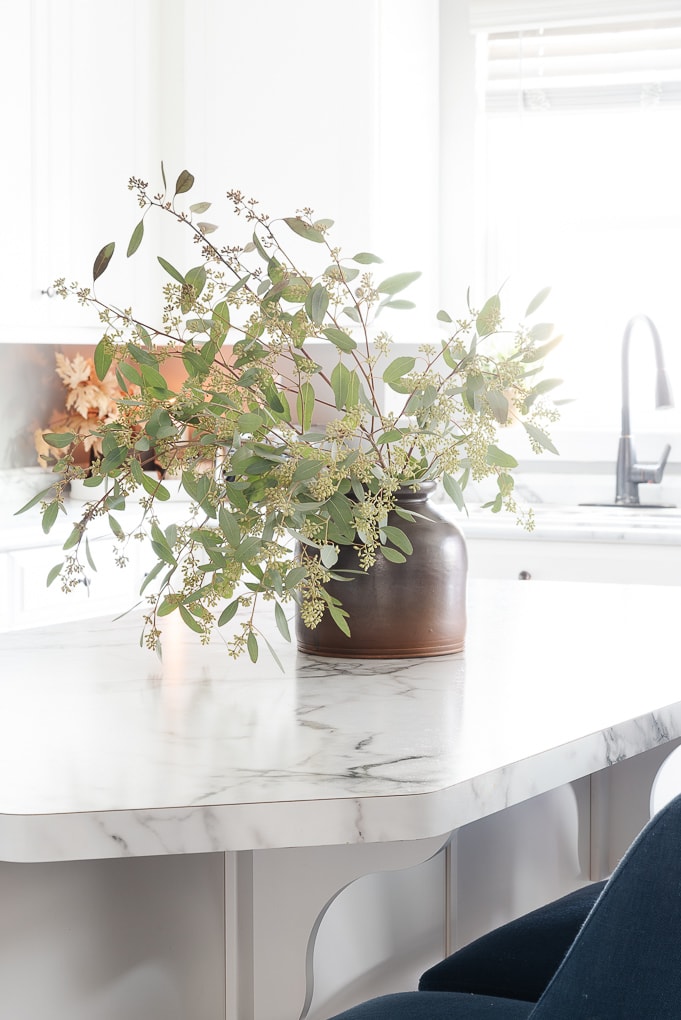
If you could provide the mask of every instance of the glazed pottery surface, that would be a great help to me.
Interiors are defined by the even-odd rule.
[[[433,483],[414,492],[404,488],[397,493],[398,506],[422,515],[409,522],[391,511],[388,523],[400,528],[413,544],[413,550],[404,563],[392,563],[379,552],[374,566],[366,573],[355,574],[353,581],[330,581],[326,587],[330,594],[340,599],[349,616],[350,638],[341,632],[327,612],[316,628],[309,630],[297,615],[296,631],[299,650],[317,655],[365,658],[402,658],[440,655],[460,651],[464,645],[466,622],[466,590],[467,556],[464,538],[457,526],[443,517],[427,499]],[[335,570],[359,570],[358,553],[352,546],[342,546]]]

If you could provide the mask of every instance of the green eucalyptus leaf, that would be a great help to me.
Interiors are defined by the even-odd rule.
[[[196,214],[202,214],[206,212],[211,206],[211,202],[199,202],[190,205],[190,211]]]
[[[81,539],[82,533],[82,529],[76,524],[63,544],[62,549],[66,551],[78,545]]]
[[[257,639],[254,632],[251,629],[248,634],[246,643],[249,656],[253,663],[257,662],[259,650],[258,647]]]
[[[212,312],[212,326],[210,335],[212,340],[220,346],[226,337],[230,327],[230,310],[227,301],[220,301],[214,308]]]
[[[505,395],[499,391],[495,390],[485,390],[485,398],[492,411],[496,420],[501,424],[506,424],[508,420],[509,410],[509,402]]]
[[[162,561],[158,561],[146,574],[140,587],[139,593],[143,594],[145,590],[148,586],[166,566]]]
[[[298,419],[305,433],[309,430],[311,425],[315,401],[314,387],[306,380],[299,388],[297,396],[296,405]]]
[[[244,538],[235,549],[234,556],[237,561],[244,563],[249,560],[256,559],[260,553],[261,549],[261,543],[259,538],[255,536],[249,535]]]
[[[402,440],[406,433],[399,429],[394,428],[385,431],[376,440],[377,444],[380,445],[387,443],[396,443]]]
[[[98,342],[93,355],[93,361],[96,374],[99,380],[104,380],[111,366],[113,359],[113,350],[110,342],[106,337]]]
[[[221,530],[228,544],[233,548],[237,548],[241,541],[241,530],[236,516],[223,507],[220,507],[218,514],[218,522]]]
[[[352,260],[362,265],[373,264],[379,264],[383,262],[383,259],[369,252],[359,252],[352,257]]]
[[[222,612],[218,619],[217,627],[221,627],[231,621],[239,609],[240,601],[238,598],[228,604],[228,605]]]
[[[547,343],[534,348],[525,354],[521,360],[525,363],[530,363],[542,360],[545,356],[562,342],[563,337],[560,335],[551,340]]]
[[[530,395],[534,397],[547,393],[563,384],[561,379],[545,379],[536,384],[530,391]]]
[[[323,335],[341,351],[348,353],[356,349],[357,345],[354,339],[345,332],[335,327],[328,327],[322,330]]]
[[[482,509],[490,509],[492,513],[498,513],[502,510],[503,506],[503,498],[500,491],[496,496],[494,500],[486,503],[482,505]]]
[[[104,272],[108,266],[114,253],[115,247],[115,242],[110,242],[100,250],[95,259],[93,266],[93,282],[97,280]]]
[[[150,365],[141,364],[141,374],[144,387],[159,391],[157,396],[164,400],[166,395],[171,396],[173,395],[168,388],[166,380],[158,370]]]
[[[296,466],[292,479],[293,483],[298,482],[306,481],[318,475],[323,466],[321,461],[309,459],[301,459]]]
[[[59,504],[56,502],[48,504],[43,512],[43,529],[46,534],[50,531],[59,513]]]
[[[312,287],[307,296],[305,302],[305,309],[311,321],[317,325],[321,325],[326,314],[329,304],[329,294],[325,287],[321,284],[317,283]]]
[[[324,243],[324,234],[317,228],[307,223],[300,217],[285,217],[284,221],[292,231],[305,239],[319,243]]]
[[[177,282],[183,285],[185,284],[184,278],[180,272],[165,259],[161,256],[157,256],[157,260],[164,270]]]
[[[231,296],[235,294],[246,286],[251,277],[250,273],[239,279],[236,283],[231,286],[227,292],[227,297]]]
[[[193,185],[195,178],[190,172],[185,169],[178,176],[175,187],[175,195],[185,193],[189,191]]]
[[[355,268],[332,264],[325,269],[324,274],[334,280],[347,283],[351,282],[359,276],[360,270]]]
[[[451,323],[453,321],[450,315],[444,310],[440,310],[437,314],[436,319],[440,321],[447,323]]]
[[[184,281],[186,288],[191,288],[192,294],[189,300],[190,304],[197,300],[204,288],[207,277],[205,266],[201,265],[188,270]]]
[[[500,299],[498,293],[489,298],[476,318],[476,331],[479,337],[483,337],[493,334],[499,327],[501,314],[500,307]]]
[[[517,460],[511,455],[503,451],[493,444],[489,444],[487,449],[486,462],[490,466],[506,468],[514,468],[518,466]]]
[[[57,519],[59,511],[59,506],[58,502],[54,501],[47,506],[43,512],[42,517],[42,531],[47,534],[50,531]]]
[[[413,552],[413,546],[407,535],[399,528],[392,525],[383,525],[380,530],[385,539],[390,542],[404,553],[410,556]]]
[[[410,272],[406,273],[401,273],[390,277],[381,282],[376,288],[379,293],[384,294],[392,295],[399,292],[407,287],[422,275],[421,272]]]
[[[45,432],[47,433],[43,433],[43,439],[49,446],[60,449],[65,448],[69,446],[76,441],[77,437],[74,433],[69,432],[59,433]]]
[[[139,247],[143,238],[144,232],[144,220],[142,219],[135,227],[131,236],[127,250],[127,257],[129,257],[135,253]]]
[[[347,622],[348,616],[349,614],[338,606],[328,602],[327,608],[335,624],[347,637],[351,637],[351,632]]]
[[[117,367],[118,370],[124,379],[136,386],[142,386],[142,377],[139,371],[134,367],[122,361]]]
[[[338,562],[338,553],[335,546],[330,544],[323,544],[320,549],[320,558],[322,563],[327,569],[331,569]]]
[[[383,379],[389,386],[397,382],[414,369],[416,362],[415,358],[411,356],[400,356],[392,361],[387,367],[383,374]]]
[[[547,434],[537,427],[527,422],[523,422],[524,427],[529,436],[540,446],[550,452],[558,455],[559,452]]]
[[[162,617],[168,616],[178,608],[178,603],[176,599],[165,598],[157,608],[156,613],[157,616]]]
[[[528,305],[525,315],[527,317],[533,314],[547,298],[551,290],[551,287],[545,287],[537,293]]]
[[[352,378],[353,374],[344,362],[340,361],[334,366],[330,377],[330,381],[334,395],[336,408],[339,410],[346,408],[350,405],[350,397],[353,387],[353,382]]]
[[[53,487],[52,485],[37,493],[26,503],[18,510],[13,514],[17,516],[31,509],[39,503],[45,500],[48,494],[52,493]]]
[[[214,326],[212,320],[194,318],[192,319],[187,319],[185,325],[188,332],[195,334],[208,334]]]
[[[108,516],[108,522],[111,530],[116,537],[120,539],[124,539],[125,535],[124,531],[117,519],[109,513]]]
[[[86,536],[85,541],[85,552],[87,561],[91,569],[95,572],[97,572],[97,568],[91,553],[89,540]]]
[[[60,574],[65,563],[61,562],[52,567],[48,573],[46,580],[46,587],[49,587]]]
[[[142,472],[141,484],[147,493],[162,502],[167,501],[170,497],[170,491],[162,484],[160,480],[145,472]]]
[[[151,547],[158,559],[163,561],[171,566],[176,566],[177,562],[172,552],[165,541],[161,542],[157,540],[152,540]]]
[[[448,473],[444,473],[442,479],[443,487],[447,494],[460,511],[464,509],[465,503],[462,488],[457,480]]]
[[[196,633],[201,634],[203,633],[203,628],[199,622],[185,606],[179,603],[178,607],[183,623],[191,630]]]
[[[395,563],[402,563],[406,562],[406,556],[401,552],[389,546],[381,545],[379,547],[382,554],[388,561]]]

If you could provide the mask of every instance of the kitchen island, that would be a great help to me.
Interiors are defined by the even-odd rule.
[[[29,869],[42,863],[191,855],[224,856],[223,884],[215,893],[224,898],[226,1003],[227,1020],[289,1020],[306,1015],[313,987],[312,956],[318,921],[333,896],[349,882],[372,871],[418,864],[437,853],[460,827],[681,738],[681,697],[676,650],[681,588],[553,583],[473,582],[470,587],[466,652],[437,658],[387,661],[331,660],[301,655],[277,638],[266,619],[262,624],[283,663],[283,671],[263,652],[257,664],[229,658],[219,634],[206,648],[171,617],[166,621],[163,662],[139,646],[140,618],[91,620],[0,635],[0,860]],[[598,833],[590,833],[592,849],[598,855]]]

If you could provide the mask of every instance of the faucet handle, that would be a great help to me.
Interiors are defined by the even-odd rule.
[[[666,444],[664,448],[660,459],[657,464],[650,464],[636,463],[632,466],[630,476],[631,481],[637,483],[660,483],[662,480],[667,461],[671,450],[670,444]]]

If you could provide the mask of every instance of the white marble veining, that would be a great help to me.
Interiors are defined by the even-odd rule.
[[[480,582],[470,586],[468,646],[463,654],[430,659],[393,661],[329,660],[302,655],[269,632],[285,665],[283,675],[265,651],[257,664],[230,660],[219,637],[207,648],[169,617],[163,663],[138,645],[139,620],[97,620],[0,635],[0,859],[34,861],[414,839],[431,837],[681,735],[681,698],[675,632],[681,615],[681,590],[674,588],[541,583],[531,584]]]

